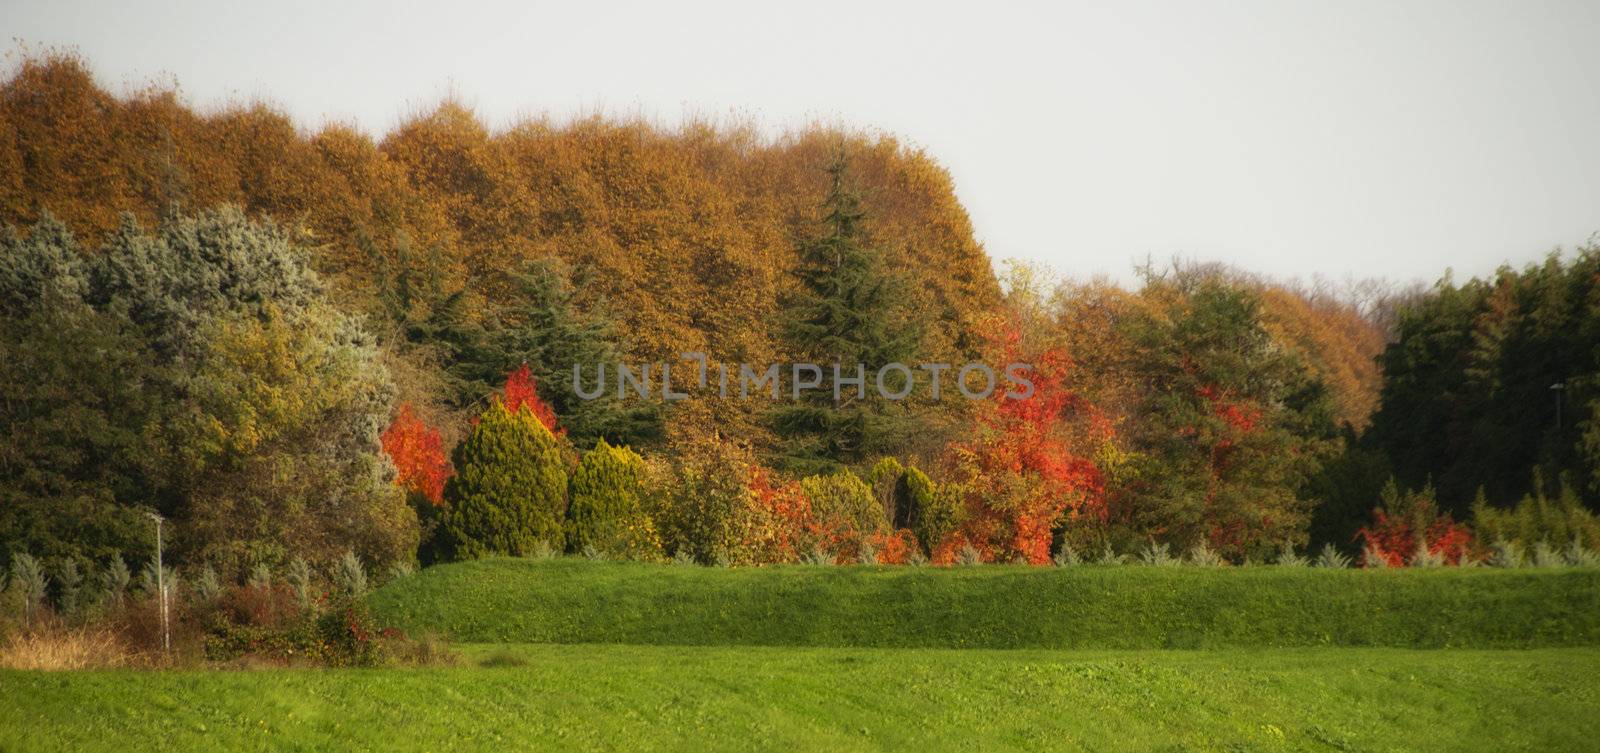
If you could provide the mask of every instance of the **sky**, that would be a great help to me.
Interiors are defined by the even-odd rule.
[[[913,3],[461,2],[457,3],[257,2],[222,9],[211,3],[0,0],[0,30],[11,48],[76,47],[106,86],[123,92],[157,80],[176,80],[190,103],[204,108],[261,98],[288,110],[308,130],[330,121],[353,122],[377,136],[453,92],[495,127],[534,113],[561,119],[597,112],[644,116],[669,127],[688,117],[754,118],[770,135],[818,121],[887,132],[926,151],[946,167],[990,257],[1035,260],[1076,278],[1102,274],[1128,282],[1137,262],[1174,257],[1222,261],[1283,278],[1434,280],[1452,267],[1458,280],[1582,244],[1600,229],[1600,10],[1598,2],[1323,2]]]

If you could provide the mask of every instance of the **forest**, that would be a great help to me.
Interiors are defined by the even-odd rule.
[[[379,138],[340,123],[308,131],[269,103],[195,109],[172,84],[113,94],[72,54],[25,58],[0,88],[0,554],[16,573],[49,570],[56,603],[88,573],[127,572],[154,559],[151,513],[165,520],[166,565],[238,583],[255,572],[337,567],[352,557],[372,568],[563,552],[595,558],[728,565],[791,563],[1028,563],[1173,557],[1224,564],[1306,561],[1374,567],[1594,563],[1600,533],[1600,247],[1584,245],[1479,279],[1337,285],[1276,280],[1214,263],[1149,262],[1134,288],[988,257],[945,169],[931,156],[890,136],[818,125],[770,138],[752,123],[692,122],[673,128],[620,118],[528,119],[493,128],[454,100],[413,115]],[[714,382],[674,401],[617,394],[579,399],[572,366],[651,362],[690,374],[698,352],[714,365],[947,363],[1030,364],[1033,393],[939,400],[919,381],[906,400],[833,397],[832,373],[803,398],[720,399]]]

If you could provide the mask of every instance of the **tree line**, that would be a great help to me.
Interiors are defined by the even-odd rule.
[[[1332,295],[1212,265],[1147,266],[1137,288],[1061,280],[1024,265],[994,276],[942,169],[892,140],[817,128],[768,142],[748,128],[692,124],[671,132],[637,123],[527,121],[494,133],[455,103],[409,120],[378,142],[341,125],[306,134],[262,104],[197,114],[165,88],[117,98],[97,86],[81,60],[54,56],[24,60],[0,90],[0,210],[10,229],[0,243],[4,408],[0,421],[0,553],[97,562],[149,555],[147,511],[172,520],[177,561],[212,565],[234,576],[300,556],[327,564],[349,551],[374,564],[546,552],[736,564],[802,561],[1048,561],[1064,552],[1203,551],[1240,563],[1328,545],[1377,565],[1487,558],[1495,547],[1600,547],[1592,510],[1600,494],[1600,256],[1592,246],[1486,279],[1390,294]],[[905,401],[867,393],[836,399],[830,373],[800,401],[719,400],[707,389],[680,401],[576,397],[571,365],[674,360],[691,350],[723,362],[887,363],[933,361],[1033,364],[1032,395],[939,401],[919,385]]]

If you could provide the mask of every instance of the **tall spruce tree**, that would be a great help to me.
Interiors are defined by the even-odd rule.
[[[851,183],[847,161],[840,155],[827,168],[832,183],[823,204],[822,233],[800,245],[799,293],[788,302],[784,336],[797,363],[813,363],[821,368],[820,385],[801,394],[800,398],[773,411],[774,427],[780,439],[779,465],[796,474],[826,473],[894,452],[914,433],[918,422],[908,400],[891,401],[878,392],[875,377],[882,366],[896,362],[914,365],[923,334],[902,309],[901,282],[887,271],[880,250],[871,247],[863,226],[865,215],[858,192]],[[891,393],[899,391],[901,373],[889,372],[884,384]],[[864,376],[862,386],[845,381]]]

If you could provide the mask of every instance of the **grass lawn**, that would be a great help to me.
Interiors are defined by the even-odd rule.
[[[388,585],[370,598],[382,622],[416,632],[435,631],[462,641],[524,643],[592,643],[872,647],[1114,649],[1356,646],[1426,648],[1508,648],[1600,646],[1600,569],[1545,570],[1441,569],[1350,570],[1271,567],[1196,568],[1188,567],[807,567],[719,568],[562,560],[495,559],[433,567]]]
[[[284,750],[471,751],[542,750],[902,750],[933,751],[1056,750],[1388,751],[1477,750],[1591,751],[1600,735],[1600,649],[1478,650],[1313,649],[1178,651],[1090,651],[528,645],[467,647],[467,665],[439,669],[0,673],[0,751]]]

